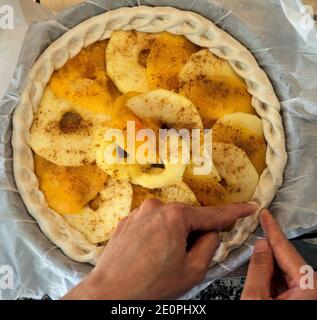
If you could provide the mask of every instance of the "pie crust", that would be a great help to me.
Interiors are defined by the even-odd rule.
[[[280,111],[280,104],[275,94],[272,86],[266,74],[258,65],[255,59],[248,50],[237,41],[210,21],[195,13],[183,11],[170,7],[139,7],[117,9],[89,19],[70,30],[52,44],[38,59],[31,70],[19,104],[15,111],[13,118],[13,138],[12,136],[14,174],[16,183],[21,196],[29,212],[38,223],[41,229],[51,241],[63,250],[65,254],[77,261],[95,264],[104,248],[90,244],[81,233],[70,227],[63,217],[49,208],[43,194],[39,189],[39,183],[34,172],[33,153],[28,145],[29,131],[33,122],[33,116],[39,106],[44,91],[54,71],[61,68],[67,61],[75,56],[84,48],[98,41],[110,38],[113,30],[134,30],[142,32],[153,33],[165,31],[178,35],[184,35],[193,43],[208,49],[214,54],[228,61],[235,71],[246,80],[249,93],[253,96],[252,101],[253,106],[262,120],[267,146],[266,162],[267,167],[261,176],[252,201],[258,203],[261,208],[267,207],[273,199],[283,180],[283,174],[287,159],[284,131]],[[255,230],[259,223],[260,209],[256,215],[237,221],[232,230],[222,234],[222,241],[212,263],[218,263],[224,260],[230,252],[243,244],[251,233]]]

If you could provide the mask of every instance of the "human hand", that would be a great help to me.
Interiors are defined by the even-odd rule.
[[[130,216],[121,222],[106,247],[97,265],[84,281],[63,298],[66,299],[165,299],[176,298],[196,285],[204,278],[219,243],[218,232],[231,225],[238,219],[255,213],[256,207],[250,204],[241,204],[213,207],[193,207],[178,203],[165,205],[158,200],[150,199],[144,202],[141,207],[133,211]],[[189,234],[196,231],[203,232],[191,247],[187,249],[187,241]]]
[[[317,289],[302,289],[300,285],[300,281],[303,276],[300,272],[301,267],[307,264],[295,248],[285,237],[277,222],[269,212],[266,210],[262,213],[261,224],[267,236],[267,240],[259,240],[256,244],[254,252],[250,262],[247,278],[241,299],[246,300],[317,300]],[[317,276],[314,272],[314,283],[317,283]]]

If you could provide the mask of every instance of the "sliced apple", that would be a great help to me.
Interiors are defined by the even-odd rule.
[[[133,194],[132,186],[128,182],[118,181],[110,179],[106,182],[105,186],[96,198],[80,211],[73,214],[64,214],[63,216],[72,227],[82,233],[90,243],[97,244],[107,242],[111,237],[117,226],[122,219],[129,215],[131,209]]]
[[[181,182],[186,166],[187,165],[182,163],[181,149],[176,150],[177,154],[173,152],[169,153],[168,158],[169,159],[163,160],[162,168],[157,167],[155,163],[137,163],[138,159],[133,160],[128,153],[122,160],[122,163],[110,163],[108,159],[104,156],[109,154],[107,148],[111,147],[110,151],[114,149],[115,143],[100,140],[96,154],[97,165],[103,170],[114,178],[116,179],[129,181],[134,184],[142,186],[151,189],[159,188]],[[130,159],[131,159],[131,163],[129,163]]]
[[[207,50],[203,50],[193,54],[188,62],[184,67],[180,75],[180,93],[190,99],[196,106],[202,119],[205,128],[211,128],[218,119],[227,114],[235,112],[255,113],[251,101],[251,96],[247,90],[247,86],[242,78],[237,75],[231,67],[228,62],[217,57]]]
[[[150,119],[160,124],[177,130],[184,129],[199,129],[203,130],[203,125],[199,114],[194,104],[188,99],[180,95],[164,89],[158,89],[129,99],[126,104],[129,109],[141,119]]]
[[[193,165],[189,165],[186,169],[184,176],[184,181],[191,189],[195,194],[199,202],[202,206],[206,206],[219,205],[226,203],[226,197],[227,193],[224,187],[220,184],[221,178],[217,170],[214,165],[212,172],[207,175],[194,175],[194,169]]]
[[[245,83],[243,79],[237,74],[231,66],[228,61],[216,56],[207,49],[203,49],[192,55],[186,64],[183,68],[180,75],[180,79],[181,83],[187,83],[191,81],[196,81],[197,77],[210,78],[214,76],[225,76],[234,78],[242,83]]]
[[[33,151],[44,158],[60,166],[80,166],[91,163],[95,161],[95,136],[100,129],[106,127],[110,120],[108,115],[101,113],[93,113],[79,107],[71,104],[64,100],[57,97],[53,93],[51,89],[46,88],[39,107],[34,117],[34,120],[30,132],[29,144]]]
[[[174,35],[167,32],[159,33],[153,43],[147,59],[147,71],[148,81],[150,89],[157,89],[159,88],[177,92],[179,85],[179,75],[182,69],[193,53],[198,52],[198,47],[191,42],[186,38],[184,36]]]
[[[216,142],[233,144],[245,151],[258,173],[261,174],[266,167],[266,142],[263,131],[263,127],[261,119],[254,115],[243,113],[233,113],[220,118],[213,127],[213,141]]]
[[[163,187],[172,185],[181,182],[187,165],[179,164],[165,164],[165,169],[155,168],[151,168],[145,172],[130,179],[132,183],[138,185],[151,189],[161,188]]]
[[[140,205],[147,199],[155,198],[160,200],[166,204],[175,202],[188,204],[189,205],[198,206],[200,205],[195,195],[191,189],[183,182],[181,182],[176,184],[156,189],[149,189],[136,185],[133,186],[133,192],[134,190],[132,209],[142,206]]]
[[[121,92],[125,93],[133,91],[140,92],[147,92],[149,88],[147,77],[146,66],[147,55],[154,40],[155,35],[133,31],[114,31],[107,47],[106,54],[107,73],[112,80]]]
[[[184,176],[184,180],[193,191],[201,205],[207,206],[227,204],[237,202],[245,202],[250,201],[258,184],[259,176],[256,170],[243,150],[231,144],[215,143],[213,145],[213,162],[215,167],[210,175],[200,176],[195,176],[191,168],[189,166],[187,169]]]
[[[259,181],[259,175],[244,151],[241,149],[231,144],[215,143],[213,145],[213,161],[222,179],[219,183],[226,189],[227,195],[226,203],[241,202],[246,202],[251,200]]]
[[[57,97],[87,110],[93,112],[98,112],[111,113],[113,103],[120,93],[110,79],[106,74],[106,67],[104,58],[107,45],[107,41],[100,41],[82,50],[77,56],[70,60],[59,70],[54,73],[49,83],[49,87]]]

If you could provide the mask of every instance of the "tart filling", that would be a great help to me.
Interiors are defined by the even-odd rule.
[[[21,196],[27,208],[48,238],[74,260],[95,264],[118,222],[145,199],[153,196],[166,203],[176,201],[197,205],[211,205],[251,199],[262,208],[269,205],[283,181],[283,173],[287,160],[284,131],[280,112],[280,105],[269,80],[249,51],[228,34],[200,15],[167,7],[139,7],[113,10],[83,22],[55,41],[40,57],[33,66],[19,104],[14,113],[12,138],[14,177]],[[254,216],[237,221],[231,230],[222,234],[222,240],[213,262],[222,262],[231,251],[239,247],[256,228],[259,221],[259,212]],[[170,154],[161,156],[160,151],[171,142],[161,144],[161,131],[181,127],[190,131],[199,130],[192,144],[182,143],[180,148],[172,148]],[[121,141],[116,141],[113,151],[123,162],[118,169],[103,160],[109,153],[105,134],[122,131]],[[182,162],[173,161],[186,150],[199,156]],[[207,147],[211,132],[200,134],[202,129],[213,129],[214,145]],[[142,129],[154,132],[152,136],[142,140]],[[142,153],[131,151],[131,140]],[[176,141],[186,141],[186,136],[180,136]],[[128,161],[134,158],[139,159],[134,164]],[[158,151],[159,156],[153,156],[152,151]]]
[[[46,89],[32,126],[30,144],[35,154],[35,171],[40,183],[40,190],[44,193],[48,206],[64,217],[70,225],[82,233],[92,245],[108,241],[118,222],[146,199],[153,197],[166,202],[183,202],[193,205],[211,206],[251,200],[265,165],[266,144],[261,121],[252,106],[246,83],[232,68],[227,61],[217,57],[209,51],[198,47],[182,36],[176,36],[166,32],[153,34],[130,31],[115,31],[109,40],[96,43],[84,49],[53,75]],[[155,133],[155,141],[147,141],[150,148],[158,149],[157,143],[160,129],[188,130],[197,129],[202,133],[204,129],[213,129],[212,155],[213,167],[206,175],[196,175],[193,162],[169,164],[158,157],[139,163],[112,164],[106,161],[104,154],[110,143],[104,141],[104,133],[108,130],[121,130],[127,139],[132,137],[127,126],[134,122],[135,131],[149,129]],[[132,153],[128,149],[127,142],[117,145],[123,159],[131,159]],[[119,189],[123,192],[116,194],[114,203],[111,194]],[[137,146],[143,145],[139,140]]]

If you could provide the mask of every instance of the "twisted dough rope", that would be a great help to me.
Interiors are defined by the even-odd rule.
[[[117,9],[85,21],[66,33],[52,44],[40,57],[34,65],[28,77],[27,83],[22,95],[20,103],[13,116],[13,134],[12,141],[14,157],[14,170],[15,180],[21,196],[30,213],[38,223],[41,229],[51,241],[61,248],[66,255],[79,262],[96,263],[104,247],[100,247],[90,244],[81,233],[71,228],[61,216],[49,208],[43,194],[39,189],[38,181],[34,171],[33,154],[28,145],[29,137],[29,131],[33,122],[33,114],[37,111],[44,91],[54,71],[61,68],[66,62],[75,56],[84,48],[98,41],[110,38],[113,30],[134,30],[142,32],[155,33],[165,31],[178,35],[184,35],[191,41],[199,46],[207,48],[216,55],[227,60],[238,74],[246,80],[249,93],[253,96],[252,103],[258,114],[262,118],[265,137],[267,141],[267,153],[266,157],[267,167],[261,177],[252,201],[257,202],[261,208],[268,206],[273,199],[278,188],[282,183],[283,172],[287,161],[284,132],[280,112],[280,105],[268,78],[249,51],[227,33],[217,27],[210,21],[197,14],[168,7],[143,7]],[[222,242],[212,263],[219,263],[225,259],[231,251],[242,245],[248,237],[256,228],[259,222],[259,212],[255,215],[238,221],[230,232],[222,234]]]

